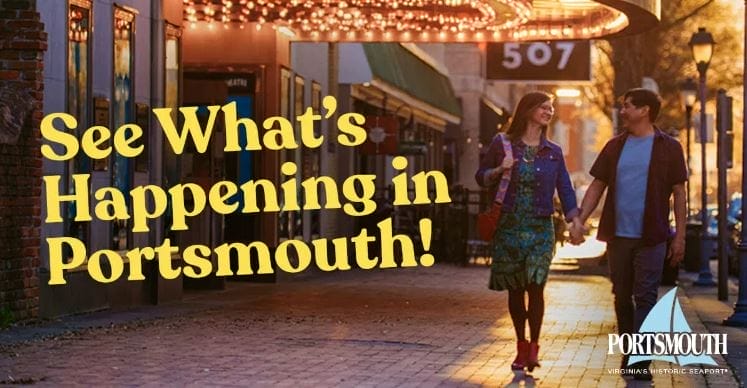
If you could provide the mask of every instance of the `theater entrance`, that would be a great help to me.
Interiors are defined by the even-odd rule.
[[[193,144],[188,144],[182,157],[182,183],[190,182],[200,185],[207,193],[213,184],[220,181],[230,181],[239,185],[256,178],[260,153],[259,151],[224,152],[225,142],[225,129],[223,113],[219,112],[216,118],[212,138],[205,153],[198,153]],[[184,106],[199,106],[198,117],[203,128],[207,125],[209,114],[207,106],[235,103],[238,118],[257,119],[257,76],[255,72],[219,72],[189,71],[184,74]],[[190,220],[189,230],[179,233],[179,244],[183,247],[199,243],[213,248],[226,242],[248,243],[260,239],[259,230],[259,216],[255,214],[232,213],[225,216],[211,211],[205,211]],[[186,289],[223,288],[226,277],[217,277],[213,274],[206,278],[199,279],[184,278],[184,285]],[[243,148],[247,142],[243,127],[239,127],[239,145]],[[237,194],[227,203],[239,203],[239,209],[243,208],[243,195]],[[237,267],[235,255],[232,255],[232,267],[235,272]],[[217,268],[216,258],[212,256],[213,268]]]

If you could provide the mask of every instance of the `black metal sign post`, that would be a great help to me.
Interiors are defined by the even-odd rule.
[[[727,181],[726,177],[727,169],[727,133],[731,131],[732,120],[731,119],[731,108],[732,98],[727,96],[725,89],[719,89],[717,97],[717,128],[718,132],[717,145],[718,200],[718,296],[719,300],[728,300],[728,269],[729,265],[728,258],[729,239],[731,235],[728,230],[727,219]]]

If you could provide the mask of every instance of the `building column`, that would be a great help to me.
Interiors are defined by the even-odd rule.
[[[339,174],[338,165],[338,157],[340,150],[336,143],[337,141],[337,134],[336,119],[341,111],[339,107],[344,106],[341,100],[339,84],[339,47],[337,43],[328,43],[328,62],[327,93],[322,96],[330,95],[338,99],[338,112],[329,120],[324,120],[322,125],[326,127],[325,137],[325,141],[320,152],[321,158],[320,162],[321,164],[320,168],[323,175],[332,177],[341,183],[346,177]],[[338,237],[338,218],[339,210],[321,210],[320,219],[320,228],[321,236],[331,238]]]

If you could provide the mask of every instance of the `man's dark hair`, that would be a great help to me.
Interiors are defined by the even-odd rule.
[[[651,90],[641,88],[629,89],[623,96],[622,99],[623,103],[626,99],[630,98],[632,104],[638,108],[646,106],[649,107],[649,117],[652,124],[657,118],[661,108],[661,99],[659,95]]]

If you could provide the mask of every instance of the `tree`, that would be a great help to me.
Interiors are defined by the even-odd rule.
[[[743,50],[741,41],[744,33],[743,9],[737,7],[736,2],[725,0],[663,0],[660,26],[641,34],[595,42],[594,78],[592,84],[585,88],[586,96],[598,112],[602,112],[606,120],[601,120],[595,146],[598,151],[613,133],[608,119],[612,117],[617,97],[621,96],[628,89],[641,86],[643,76],[653,78],[658,84],[664,104],[657,123],[661,129],[682,129],[684,125],[684,111],[679,98],[680,84],[686,77],[699,78],[688,43],[693,33],[700,27],[705,27],[713,36],[716,43],[712,60],[707,74],[708,112],[715,113],[715,98],[718,89],[723,88],[734,98],[734,167],[728,174],[729,193],[741,190],[742,148],[742,94]],[[692,165],[694,176],[690,181],[692,193],[699,192],[699,149],[694,147]],[[715,193],[716,170],[708,170],[709,190]],[[715,145],[711,144],[708,150],[709,159],[715,158]],[[681,132],[679,136],[684,146],[685,132]],[[700,106],[695,106],[696,116]]]
[[[607,61],[612,68],[613,76],[602,68],[596,79],[597,88],[602,94],[613,90],[613,95],[596,96],[595,102],[611,114],[611,103],[628,89],[641,86],[643,77],[651,77],[657,82],[664,102],[658,124],[663,128],[682,128],[683,116],[679,96],[679,85],[687,76],[697,79],[698,75],[688,44],[692,34],[700,26],[705,27],[713,34],[716,44],[712,61],[708,73],[709,99],[713,99],[718,88],[730,90],[742,84],[742,53],[741,40],[742,34],[734,20],[735,10],[733,4],[719,0],[662,0],[661,23],[656,28],[643,33],[625,37],[611,38],[609,42],[597,44],[597,48],[602,57],[600,63]]]

